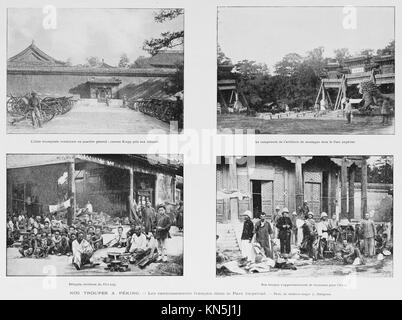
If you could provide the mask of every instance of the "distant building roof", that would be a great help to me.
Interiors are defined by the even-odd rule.
[[[99,63],[95,66],[93,67],[100,68],[117,68],[115,67],[110,65],[104,62],[104,59],[102,59],[100,63]]]
[[[65,66],[66,64],[65,62],[59,61],[40,50],[35,44],[33,40],[32,43],[25,49],[19,53],[8,59],[9,64],[16,65],[26,65],[47,66]]]
[[[92,77],[87,81],[88,83],[105,84],[120,84],[122,81],[119,79],[115,77]]]
[[[172,68],[176,68],[177,64],[182,64],[184,61],[184,52],[181,50],[164,50],[159,52],[150,58],[149,59],[148,63],[152,66],[157,67]]]
[[[395,58],[395,56],[391,54],[387,55],[381,55],[373,57],[373,61],[376,62],[390,62],[390,63],[394,62]]]
[[[349,57],[343,60],[346,65],[360,62],[363,63],[370,60],[370,57],[365,55],[361,55],[357,56]]]

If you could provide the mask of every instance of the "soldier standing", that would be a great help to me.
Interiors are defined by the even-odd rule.
[[[32,120],[32,124],[34,128],[37,126],[41,128],[42,126],[40,110],[40,101],[38,97],[37,96],[36,92],[33,92],[32,91],[31,96],[28,101],[29,108],[31,113]]]

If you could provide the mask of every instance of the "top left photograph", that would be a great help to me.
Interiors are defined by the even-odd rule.
[[[125,9],[105,9],[57,8],[52,5],[41,8],[8,8],[7,16],[7,134],[181,134],[183,127],[184,89],[184,9],[179,8]]]

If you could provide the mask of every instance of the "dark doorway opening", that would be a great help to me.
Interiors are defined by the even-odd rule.
[[[253,217],[255,218],[259,218],[262,210],[262,202],[261,185],[261,181],[259,180],[253,180],[251,181],[252,185],[252,201],[253,207],[252,205],[253,211]]]

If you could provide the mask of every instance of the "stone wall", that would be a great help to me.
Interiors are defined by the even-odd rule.
[[[43,95],[55,96],[76,95],[82,98],[90,98],[89,87],[87,81],[94,76],[90,74],[85,75],[79,74],[37,74],[33,73],[25,74],[19,74],[14,72],[7,75],[7,95],[23,95],[33,90]],[[125,94],[128,98],[135,97],[147,97],[156,94],[161,95],[164,83],[168,78],[164,76],[150,76],[136,75],[128,76],[126,75],[122,76],[118,74],[106,74],[107,77],[115,77],[121,80],[121,84],[113,89],[114,98],[122,98]]]

